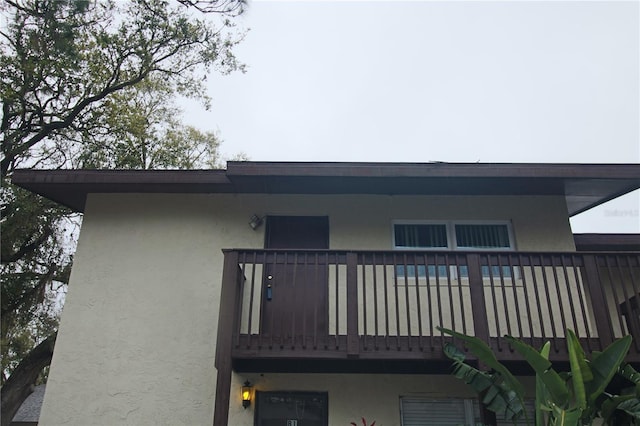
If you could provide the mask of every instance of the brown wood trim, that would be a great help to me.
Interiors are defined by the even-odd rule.
[[[597,264],[596,256],[588,254],[583,257],[585,265],[585,273],[582,277],[587,287],[590,294],[592,307],[599,339],[603,348],[607,346],[614,341],[613,330],[611,320],[608,310],[606,301],[603,294],[602,284],[600,279],[600,273]]]
[[[236,321],[236,301],[238,297],[240,275],[238,271],[238,251],[225,252],[218,324],[215,363],[217,371],[213,426],[226,426],[228,422],[231,383],[232,361],[233,332]]]
[[[347,292],[346,296],[347,300],[347,352],[350,357],[358,357],[360,346],[358,335],[358,300],[357,277],[357,253],[347,253],[346,261],[347,265]]]
[[[83,211],[88,193],[271,193],[294,194],[371,194],[454,195],[558,195],[566,198],[570,216],[634,190],[640,188],[640,164],[530,164],[450,163],[291,163],[229,162],[225,170],[16,170],[12,177],[12,183],[78,211]]]
[[[488,324],[484,289],[480,263],[480,255],[471,253],[467,255],[467,260],[469,279],[469,285],[471,298],[474,302],[472,311],[474,328],[474,335],[487,343],[490,337]]]
[[[227,175],[231,177],[238,176],[321,176],[356,177],[480,177],[546,177],[579,178],[585,177],[594,178],[638,178],[640,174],[640,165],[631,163],[623,164],[588,164],[566,163],[455,163],[441,162],[419,163],[386,163],[364,162],[245,162],[229,161],[227,165]]]
[[[374,251],[280,250],[245,249],[236,251],[243,266],[281,263],[287,257],[300,268],[317,269],[316,257],[329,258],[346,273],[335,285],[346,290],[340,300],[348,308],[335,320],[343,325],[342,334],[317,335],[297,326],[274,340],[273,335],[260,332],[251,334],[235,325],[233,338],[235,342],[231,355],[234,360],[332,360],[338,362],[350,360],[443,360],[442,347],[447,338],[436,333],[433,328],[410,330],[415,318],[406,319],[408,335],[400,330],[401,317],[405,312],[400,309],[399,300],[413,297],[421,305],[430,306],[435,301],[422,299],[423,294],[408,290],[413,282],[418,283],[416,276],[400,276],[396,273],[377,275],[373,266],[384,266],[383,271],[398,265],[444,265],[448,272],[454,265],[459,275],[467,280],[473,305],[463,319],[465,326],[461,329],[459,323],[451,323],[450,327],[476,335],[490,344],[500,359],[518,361],[518,356],[502,337],[489,333],[492,328],[505,326],[536,348],[551,340],[553,348],[550,358],[554,361],[566,361],[567,357],[564,334],[559,329],[581,327],[573,318],[586,318],[592,311],[596,317],[593,330],[585,323],[586,334],[579,337],[588,351],[601,350],[613,340],[614,332],[612,327],[615,321],[624,321],[624,309],[620,306],[612,313],[605,309],[609,294],[603,286],[611,280],[613,271],[628,274],[640,265],[640,253],[518,252],[418,252]],[[380,315],[389,316],[386,306],[374,302],[363,311],[361,304],[371,302],[368,296],[364,301],[361,285],[374,279],[373,287],[383,283],[395,296],[395,326],[375,327],[375,319]],[[489,320],[489,309],[497,319],[506,308],[520,318],[523,308],[542,318],[549,316],[552,331],[544,330],[537,336],[529,323],[529,335],[519,320],[506,318],[506,324]],[[551,299],[561,298],[561,286],[573,280],[584,283],[576,297],[588,305],[580,305],[581,316],[574,305],[560,306],[558,312],[550,313]],[[454,291],[437,286],[444,293],[433,296],[436,303],[449,301],[448,310],[452,312],[464,304],[462,298],[457,305],[452,305]],[[509,281],[519,276],[525,289],[526,309]],[[499,300],[505,299],[511,293],[516,301],[513,306],[500,306]],[[443,324],[443,318],[439,313],[434,319],[430,315],[429,324]],[[635,346],[627,359],[634,360],[640,356],[640,350]],[[246,317],[242,306],[236,304],[237,316]],[[363,313],[372,320],[366,325],[359,322]],[[452,287],[451,275],[446,274],[447,284]],[[532,274],[523,273],[519,268],[528,268]],[[639,291],[635,283],[633,295]],[[436,280],[440,270],[435,267]],[[638,332],[631,330],[636,338]],[[226,249],[225,254],[234,252]]]
[[[640,251],[640,233],[634,234],[608,234],[585,233],[581,234],[574,234],[574,240],[577,251]]]

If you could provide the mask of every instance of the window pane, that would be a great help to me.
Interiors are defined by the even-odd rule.
[[[456,242],[458,247],[473,248],[510,248],[509,236],[507,226],[503,224],[499,225],[467,225],[455,224]]]
[[[448,248],[446,228],[445,224],[440,225],[436,224],[394,224],[395,247],[438,248]]]
[[[492,265],[490,270],[490,266],[482,266],[481,268],[483,277],[487,277],[500,278],[501,276],[504,278],[511,278],[512,276],[511,268],[508,266],[501,266],[503,267]],[[502,269],[502,274],[500,273]]]
[[[470,426],[479,423],[479,411],[476,404],[474,405],[473,401],[468,401],[453,398],[449,399],[432,399],[417,397],[401,397],[401,408],[402,426]]]
[[[396,265],[396,276],[399,278],[404,278],[405,276],[409,278],[414,278],[416,275],[416,266],[418,273],[418,277],[427,277],[427,271],[430,278],[441,277],[447,277],[447,266],[443,265],[438,265],[438,266],[430,264],[430,265],[415,265],[407,264],[405,269],[405,265]],[[436,268],[437,270],[437,276],[436,273]]]

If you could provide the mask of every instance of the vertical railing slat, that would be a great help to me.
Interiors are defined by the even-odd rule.
[[[457,280],[459,301],[461,314],[462,326],[462,332],[466,334],[471,332],[467,323],[466,316],[466,310],[465,308],[463,291],[461,270],[460,259],[463,259],[459,255],[455,255],[455,268]]]
[[[515,310],[516,312],[516,319],[518,327],[518,338],[522,339],[524,334],[523,328],[522,324],[524,315],[521,314],[520,309],[520,300],[517,289],[517,284],[516,269],[513,264],[513,259],[511,255],[510,255],[506,257],[507,259],[508,265],[504,267],[509,271],[510,275],[512,292],[513,292]],[[503,266],[500,262],[500,267],[501,273],[503,273]]]
[[[631,254],[623,256],[626,260],[626,269],[628,273],[628,279],[632,289],[633,289],[634,295],[633,297],[636,305],[634,310],[630,310],[629,315],[634,315],[634,319],[628,320],[633,323],[638,321],[637,309],[640,309],[640,291],[638,288],[638,284],[634,276],[632,267],[631,262]],[[635,334],[631,332],[633,339],[634,345],[637,351],[640,351],[640,335],[637,334],[640,332],[640,330],[634,328]]]
[[[433,303],[431,295],[431,291],[432,279],[429,272],[429,256],[424,255],[425,262],[426,288],[428,316],[429,326],[429,341],[430,347],[433,351],[434,345],[434,335],[435,327],[434,329],[433,307]],[[434,264],[436,263],[434,259]]]
[[[439,326],[444,327],[443,320],[442,309],[443,311],[441,292],[440,288],[439,259],[439,255],[436,253],[434,262],[435,266],[435,275],[436,297],[436,303],[438,314]],[[440,342],[443,347],[444,345],[444,336],[441,332],[440,337]],[[444,272],[448,274],[448,271]]]
[[[364,256],[362,256],[363,260],[361,264],[357,265],[360,267],[362,278],[361,277],[362,285],[362,297],[363,301],[362,308],[362,322],[363,332],[362,339],[364,348],[367,348],[368,327],[367,308],[367,299],[366,276],[366,263],[364,260]]]
[[[408,341],[409,345],[408,347],[411,351],[411,335],[412,337],[411,329],[410,306],[408,283],[408,268],[407,255],[405,252],[403,256],[404,274],[404,280],[405,308],[407,324],[407,329]]]
[[[341,325],[340,316],[340,299],[339,294],[340,284],[339,275],[340,265],[339,258],[336,254],[335,261],[335,347],[339,349],[340,342],[339,338],[340,334],[340,323]],[[327,253],[327,264],[329,264],[328,258],[330,257]]]
[[[612,276],[612,271],[613,267],[610,263],[611,256],[607,255],[604,255],[604,268],[606,271],[606,276],[611,289],[613,294],[613,301],[615,306],[615,310],[617,314],[617,322],[622,334],[624,325],[622,319],[623,315],[620,306],[620,299],[617,292],[616,287],[621,284],[616,280]],[[615,335],[615,332],[613,337],[621,337]],[[624,285],[623,288],[624,291]]]
[[[395,320],[396,327],[396,346],[399,351],[400,347],[400,316],[399,301],[398,278],[398,259],[397,255],[393,255],[393,270],[394,290],[395,300],[394,298],[395,305],[396,322]]]
[[[458,331],[461,331],[456,329],[455,313],[458,311],[454,309],[453,299],[452,282],[452,271],[448,253],[447,255],[446,253],[444,258],[446,271],[447,283],[449,299],[449,312],[451,324],[451,329]]]
[[[492,267],[488,266],[489,270],[489,281],[491,297],[493,307],[494,315],[494,322],[496,329],[497,344],[497,348],[500,352],[502,350],[501,339],[501,327],[500,316],[498,310],[498,305],[496,297],[496,293],[495,282],[492,276],[491,272],[491,268]],[[483,265],[479,264],[480,283],[481,281],[482,283],[484,278],[482,274],[482,266]],[[478,255],[478,260],[480,257]]]
[[[544,287],[544,292],[546,296],[547,309],[547,313],[551,323],[551,336],[553,343],[554,352],[558,352],[558,339],[553,308],[552,300],[551,300],[546,268],[545,261],[548,258],[540,254],[539,258],[540,258],[541,271],[542,279]],[[543,318],[541,318],[541,326],[542,324]]]
[[[378,299],[377,295],[378,291],[377,281],[376,260],[376,256],[375,252],[372,256],[372,270],[373,288],[373,300],[374,328],[374,349],[378,350],[379,323],[378,306]]]
[[[424,349],[423,348],[422,339],[423,341],[422,316],[421,314],[422,308],[420,296],[420,289],[419,282],[420,278],[418,261],[416,263],[416,254],[414,254],[413,257],[415,272],[414,283],[415,281],[416,299],[417,320],[418,326],[418,345],[420,350]]]
[[[528,317],[528,321],[530,337],[530,345],[534,345],[535,332],[533,325],[533,313],[531,310],[530,296],[529,287],[529,282],[527,281],[526,274],[525,266],[523,261],[523,257],[520,253],[518,256],[519,270],[522,277],[523,293],[525,301],[525,305]],[[529,263],[529,267],[533,269],[531,263]],[[515,271],[511,272],[515,274]]]
[[[390,333],[389,324],[389,320],[388,297],[388,293],[387,262],[385,254],[384,252],[382,255],[383,274],[384,296],[385,323],[385,347],[387,350],[390,348],[389,343],[389,331]]]
[[[586,311],[586,297],[583,290],[584,283],[581,280],[579,274],[579,266],[584,264],[581,257],[574,255],[571,256],[572,262],[573,278],[577,288],[581,311],[582,325],[585,330],[585,335],[587,343],[587,351],[592,352],[592,344],[591,337],[592,339],[591,327],[588,320],[588,314]]]
[[[572,330],[575,332],[578,337],[582,337],[579,333],[577,322],[576,312],[575,307],[576,303],[581,304],[581,301],[573,301],[573,294],[569,277],[568,270],[567,272],[568,267],[566,263],[564,255],[560,255],[561,266],[563,273],[564,280],[568,298],[571,315],[571,324],[573,328]]]
[[[584,256],[585,272],[585,278],[591,299],[594,316],[601,350],[608,346],[613,340],[614,333],[611,318],[607,306],[598,269],[596,256],[589,254]]]

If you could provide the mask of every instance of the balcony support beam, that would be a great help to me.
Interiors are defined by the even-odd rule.
[[[347,356],[351,358],[355,358],[359,356],[360,343],[358,333],[358,288],[357,290],[358,276],[357,267],[358,265],[356,253],[350,252],[346,254],[347,278],[347,351]]]
[[[474,335],[488,344],[490,340],[488,321],[483,281],[479,255],[473,253],[467,255],[467,262],[469,278],[470,295],[473,302],[473,307],[472,311],[474,328]]]
[[[238,261],[238,251],[225,252],[219,315],[218,321],[215,365],[217,372],[215,400],[213,426],[226,426],[228,422],[231,383],[232,361],[233,331],[236,321],[236,307],[240,288],[239,281],[242,276],[239,272]]]

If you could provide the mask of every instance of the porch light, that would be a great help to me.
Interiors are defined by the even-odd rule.
[[[255,230],[263,223],[264,219],[264,218],[257,215],[258,214],[253,214],[250,219],[250,220],[249,224],[252,229]]]
[[[252,386],[248,380],[245,382],[242,387],[242,404],[245,409],[251,404],[251,400]]]

